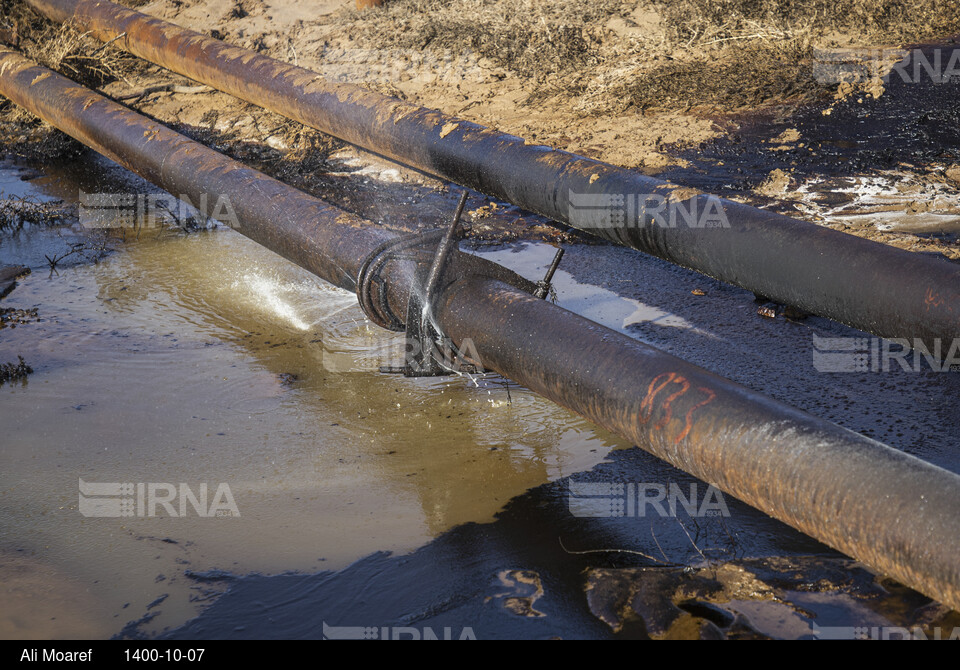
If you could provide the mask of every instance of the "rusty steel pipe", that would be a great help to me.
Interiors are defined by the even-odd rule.
[[[628,439],[654,455],[819,540],[955,608],[960,604],[960,501],[956,498],[960,476],[759,394],[607,328],[581,318],[496,281],[479,279],[452,285],[435,311],[446,334],[457,343],[469,337],[485,364],[559,404]]]
[[[318,74],[200,34],[103,0],[26,0],[39,13],[59,22],[67,21],[105,41],[124,35],[116,44],[149,61],[378,154],[602,237],[750,290],[776,301],[888,338],[923,339],[930,349],[939,338],[948,350],[952,339],[960,336],[960,265],[902,250],[740,204],[680,188],[633,171],[544,146],[529,146],[523,139],[355,86],[329,82]],[[703,215],[720,206],[725,229],[661,225],[668,217],[649,212],[625,225],[611,226],[600,220],[608,198],[631,198],[636,195],[667,198],[682,225],[684,212]],[[585,195],[595,206],[571,205],[571,194]]]
[[[771,399],[489,277],[472,274],[445,274],[438,284],[434,313],[439,327],[458,344],[470,343],[484,364],[730,494],[954,608],[960,608],[960,476]],[[355,289],[366,258],[398,236],[261,174],[27,60],[15,52],[0,48],[0,93],[79,140],[172,193],[204,203],[203,194],[229,197],[238,216],[235,229],[332,283],[347,289]],[[414,260],[398,257],[388,260],[383,283],[391,310],[400,314],[409,297]]]
[[[226,195],[237,217],[236,230],[338,287],[354,291],[360,263],[369,250],[398,236],[394,233],[371,225],[366,221],[297,190],[191,140],[174,131],[26,59],[0,45],[0,93],[67,134],[174,195],[185,196],[208,216],[214,215],[215,203],[206,194]]]

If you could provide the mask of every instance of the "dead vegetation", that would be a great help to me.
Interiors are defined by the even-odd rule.
[[[118,80],[130,82],[149,68],[144,62],[128,54],[115,45],[102,43],[69,25],[57,25],[40,17],[29,9],[21,0],[0,0],[0,35],[27,57],[85,86],[96,89]],[[4,154],[30,160],[46,160],[77,155],[84,150],[82,145],[5,99],[0,98],[0,157]]]
[[[426,49],[460,52],[471,51],[527,79],[540,80],[551,74],[571,71],[596,61],[603,38],[603,21],[626,4],[621,0],[599,0],[589,3],[566,0],[551,2],[535,2],[527,0],[396,0],[374,11],[355,12],[349,34],[356,39],[382,46],[417,50]]]
[[[92,235],[82,241],[69,243],[66,249],[58,253],[56,251],[53,255],[43,254],[52,273],[56,270],[59,264],[67,259],[79,264],[97,263],[110,252],[110,236],[102,235]]]
[[[450,51],[482,57],[523,81],[531,94],[526,103],[532,105],[558,95],[570,98],[576,110],[583,115],[619,113],[625,110],[707,106],[724,112],[773,103],[808,100],[826,94],[831,87],[814,81],[812,67],[813,45],[891,45],[960,33],[960,4],[929,0],[663,0],[576,2],[572,0],[541,2],[530,0],[394,0],[383,7],[350,14],[346,19],[348,34],[360,46],[369,48]]]
[[[960,5],[939,0],[791,0],[683,0],[677,3],[666,0],[651,0],[670,27],[670,36],[676,43],[705,44],[710,42],[788,39],[803,37],[826,37],[843,34],[857,45],[869,43],[909,42],[944,36],[960,31]]]
[[[309,189],[310,177],[328,171],[330,156],[344,146],[343,142],[268,111],[250,105],[247,111],[239,114],[227,114],[215,109],[204,114],[197,126],[180,125],[176,130],[191,138],[282,181]]]
[[[0,230],[11,232],[19,231],[27,224],[48,226],[61,224],[74,218],[74,213],[61,202],[43,202],[30,197],[9,197],[3,198],[0,192]]]
[[[102,44],[87,33],[81,32],[68,23],[60,26],[47,26],[38,33],[29,33],[21,39],[19,48],[26,57],[66,76],[79,84],[96,90],[114,81],[123,80],[132,87],[128,77],[134,77],[145,68],[143,61],[137,59],[113,44]]]
[[[0,384],[10,381],[13,381],[24,378],[33,372],[32,368],[28,366],[22,356],[18,356],[18,363],[8,363],[0,364]]]
[[[676,107],[686,110],[705,105],[731,111],[746,107],[754,108],[769,103],[813,98],[825,89],[813,78],[807,46],[794,40],[787,40],[773,47],[768,44],[755,43],[739,47],[735,58],[721,56],[710,62],[700,60],[674,59],[665,60],[656,67],[638,66],[631,76],[602,76],[590,82],[577,101],[576,110],[587,114],[601,114],[620,113],[632,108],[640,110]]]

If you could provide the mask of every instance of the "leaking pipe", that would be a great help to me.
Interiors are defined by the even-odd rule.
[[[437,284],[434,312],[438,329],[463,348],[467,344],[485,368],[497,371],[743,501],[951,607],[960,608],[960,476],[851,431],[781,403],[531,295],[504,270],[456,258],[463,271],[444,274]],[[225,197],[233,205],[236,230],[338,287],[353,290],[369,284],[379,295],[368,301],[371,309],[403,314],[410,297],[412,277],[425,266],[414,253],[385,253],[404,242],[399,236],[234,161],[10,51],[0,47],[0,94],[170,193],[212,210]],[[367,282],[359,275],[378,267],[378,282]],[[388,322],[387,315],[367,313],[377,322]]]
[[[824,316],[885,338],[902,338],[912,347],[919,338],[931,352],[940,344],[945,352],[960,335],[960,264],[899,249],[664,182],[627,169],[547,147],[529,144],[522,139],[354,85],[328,81],[317,73],[224,42],[104,0],[26,0],[40,14],[77,27],[149,61],[375,153],[620,244],[625,245],[813,314]]]

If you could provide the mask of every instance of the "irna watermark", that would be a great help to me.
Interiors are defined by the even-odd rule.
[[[456,628],[450,627],[444,627],[438,630],[430,627],[421,627],[405,626],[399,627],[357,626],[331,626],[322,621],[323,640],[477,640],[476,635],[471,627]]]
[[[823,337],[813,334],[813,367],[820,372],[887,372],[893,370],[912,372],[930,371],[937,372],[960,372],[960,338],[944,341],[938,338],[928,342],[918,337],[911,340],[903,338]]]
[[[485,369],[474,341],[470,338],[465,338],[457,347],[450,338],[443,337],[439,341],[422,343],[419,338],[405,337],[390,342],[384,347],[367,347],[360,350],[349,345],[339,346],[337,342],[327,339],[323,341],[321,359],[323,368],[329,372],[339,373],[366,372],[380,370],[400,371],[409,366],[416,366],[417,361],[428,355],[438,362],[440,367],[452,373],[467,371],[471,373],[483,373]]]
[[[643,194],[633,193],[612,194],[606,193],[578,193],[570,190],[568,194],[568,216],[572,225],[582,229],[601,228],[635,228],[649,226],[668,228],[689,228],[696,229],[729,228],[730,224],[721,200],[717,196],[696,193],[680,196],[676,194],[669,196],[658,193]]]
[[[815,639],[828,640],[960,640],[960,627],[929,627],[925,629],[919,626],[906,627],[894,626],[845,626],[821,627],[813,623],[812,628],[812,633]]]
[[[813,72],[815,80],[822,84],[863,83],[879,80],[886,83],[899,82],[907,83],[960,84],[960,49],[941,49],[926,50],[918,49],[908,50],[892,48],[855,48],[851,49],[815,49]]]
[[[630,517],[676,517],[680,508],[692,518],[721,516],[729,517],[730,513],[722,492],[713,485],[707,485],[701,496],[697,482],[690,483],[685,490],[677,483],[613,483],[572,481],[569,481],[568,508],[574,517],[593,518]]]
[[[79,512],[86,517],[181,517],[194,515],[201,517],[240,517],[240,513],[229,485],[225,483],[217,484],[214,494],[209,496],[210,488],[206,482],[193,487],[185,483],[178,484],[153,482],[147,483],[103,483],[86,482],[81,478],[79,482]]]
[[[177,196],[167,193],[86,193],[81,191],[79,195],[79,221],[85,227],[91,229],[126,229],[162,227],[171,223],[180,227],[205,225],[208,218],[232,227],[238,227],[239,223],[236,212],[228,196],[201,194],[196,202],[187,194]],[[196,223],[202,219],[204,224]]]

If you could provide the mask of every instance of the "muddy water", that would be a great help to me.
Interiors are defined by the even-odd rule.
[[[24,382],[0,386],[0,586],[5,602],[0,619],[0,637],[105,637],[141,615],[157,615],[143,630],[155,631],[187,621],[210,595],[202,582],[184,575],[218,569],[238,574],[337,569],[375,551],[409,552],[457,524],[490,521],[508,500],[537,485],[590,468],[623,443],[548,402],[497,377],[453,377],[418,381],[377,373],[378,364],[396,362],[398,338],[368,325],[351,294],[333,288],[227,228],[184,236],[148,228],[97,263],[46,269],[41,255],[78,230],[30,230],[0,240],[0,261],[30,263],[34,270],[4,302],[4,307],[40,307],[40,321],[0,332],[0,360],[22,355],[36,372]],[[205,482],[211,499],[220,483],[227,484],[239,515],[201,516],[189,503],[182,518],[157,507],[156,516],[85,517],[78,508],[79,481],[185,485],[197,495]],[[70,193],[69,183],[22,182],[8,168],[3,186],[39,196]]]
[[[82,229],[33,229],[0,238],[0,263],[25,262],[35,269],[2,305],[40,308],[40,321],[0,331],[0,363],[21,354],[36,371],[25,383],[0,387],[0,633],[4,637],[102,637],[116,634],[185,637],[319,637],[327,625],[471,625],[479,637],[606,637],[615,632],[583,587],[586,571],[668,564],[670,571],[750,557],[788,557],[791,572],[806,584],[824,584],[823,603],[789,599],[800,629],[781,630],[782,612],[759,611],[735,592],[729,608],[772,636],[797,636],[804,625],[865,626],[874,620],[856,613],[830,619],[845,583],[858,583],[856,598],[873,603],[879,593],[910,617],[883,619],[900,626],[920,620],[912,612],[930,601],[851,570],[835,552],[728,496],[729,517],[579,518],[570,511],[571,482],[648,482],[682,487],[707,485],[632,447],[500,378],[413,380],[378,374],[378,365],[399,360],[397,337],[367,326],[351,295],[335,290],[227,229],[181,236],[147,229],[96,263],[64,264],[51,274],[43,257],[85,237]],[[959,376],[923,370],[821,375],[814,368],[814,337],[863,337],[856,331],[815,316],[800,322],[759,317],[752,294],[627,249],[570,245],[554,281],[559,304],[768,395],[960,473]],[[186,483],[193,491],[228,483],[240,516],[202,517],[189,507],[185,516],[85,518],[79,511],[78,482]],[[8,193],[74,199],[78,191],[142,191],[150,187],[96,161],[22,182],[20,171],[0,169],[0,187]],[[545,243],[471,247],[473,251],[537,280],[556,251]],[[661,605],[674,597],[656,576],[648,590]],[[798,560],[813,553],[827,563]]]

